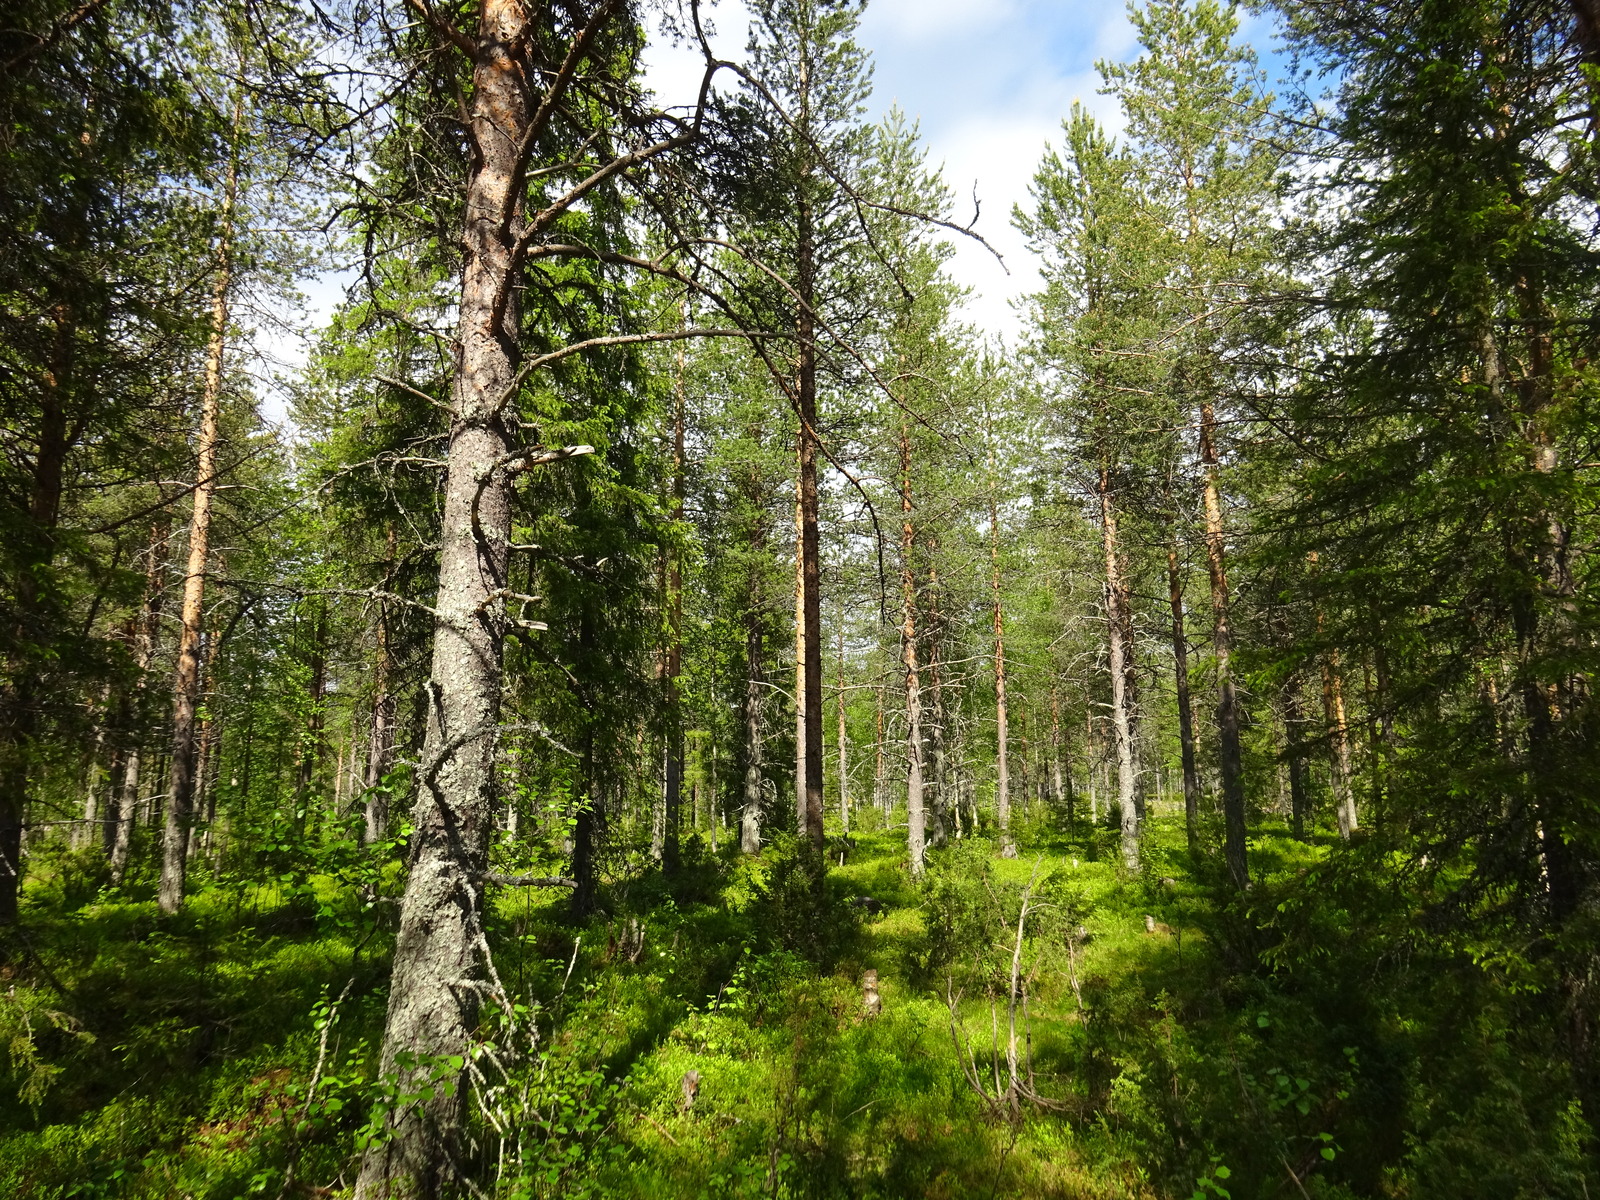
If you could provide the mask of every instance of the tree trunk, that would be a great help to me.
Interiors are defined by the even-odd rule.
[[[310,706],[296,769],[294,800],[296,825],[304,832],[311,808],[311,793],[316,771],[321,762],[324,748],[325,698],[327,679],[327,608],[324,600],[319,603],[312,636],[311,678],[309,685]]]
[[[1053,682],[1050,689],[1051,721],[1050,751],[1051,755],[1051,806],[1059,810],[1066,801],[1067,795],[1064,787],[1063,774],[1063,754],[1061,713],[1059,694],[1056,686]]]
[[[391,692],[391,645],[390,622],[387,602],[380,600],[377,608],[376,643],[373,673],[373,694],[364,781],[365,791],[363,842],[369,845],[387,838],[389,813],[388,796],[383,789],[383,781],[390,768],[394,740],[395,702]],[[396,560],[396,535],[392,520],[386,528],[386,549],[383,591],[391,591]]]
[[[740,848],[742,853],[753,855],[761,850],[762,818],[762,771],[763,753],[761,719],[762,701],[762,638],[756,581],[752,579],[750,605],[747,611],[745,676],[746,682],[743,709],[745,764],[740,829]]]
[[[885,714],[886,704],[885,685],[880,681],[876,691],[876,709],[875,713],[876,731],[874,776],[874,805],[881,812],[886,825],[889,817],[889,804],[885,786],[886,770],[885,747]]]
[[[427,719],[410,847],[410,862],[395,949],[380,1073],[405,1092],[426,1097],[385,1114],[386,1135],[365,1151],[355,1193],[362,1200],[438,1196],[459,1156],[466,1080],[447,1065],[439,1087],[440,1062],[469,1053],[484,972],[481,911],[483,882],[495,806],[495,747],[502,689],[508,554],[511,529],[510,440],[501,410],[517,389],[520,356],[518,271],[514,243],[526,168],[521,143],[533,126],[532,89],[545,79],[533,59],[539,41],[527,10],[514,0],[483,0],[474,41],[468,139],[474,148],[467,181],[460,298]]]
[[[680,856],[680,816],[684,770],[684,740],[680,683],[682,659],[682,558],[674,545],[668,552],[666,609],[667,623],[663,686],[663,714],[665,749],[663,870],[670,875],[678,872]],[[673,468],[670,514],[675,527],[683,522],[685,491],[685,357],[681,341],[676,356],[675,399],[673,425]],[[680,323],[686,328],[687,324],[680,312]]]
[[[902,613],[901,646],[906,693],[907,753],[908,848],[912,876],[921,876],[925,869],[925,808],[920,683],[917,653],[915,616],[916,588],[914,564],[915,536],[910,471],[909,427],[902,422],[900,437],[901,498]]]
[[[234,267],[233,226],[237,178],[237,163],[230,161],[225,191],[212,294],[211,326],[204,373],[197,451],[196,474],[173,692],[171,795],[167,804],[158,902],[162,913],[173,914],[183,905],[191,812],[194,798],[198,753],[196,713],[200,685],[205,586],[219,435],[219,410],[229,318],[229,295]],[[242,110],[235,104],[234,129],[237,134]]]
[[[838,641],[837,711],[838,771],[839,803],[842,834],[847,838],[850,833],[850,810],[848,772],[847,697],[845,675],[845,621],[841,612]]]
[[[1214,645],[1219,687],[1217,718],[1219,733],[1219,760],[1225,829],[1224,855],[1231,878],[1239,891],[1249,887],[1247,836],[1237,695],[1231,672],[1231,630],[1225,560],[1225,538],[1217,476],[1219,464],[1215,443],[1215,416],[1209,401],[1200,403],[1200,452],[1204,470],[1203,496],[1206,528],[1206,546],[1214,624]]]
[[[1325,718],[1329,736],[1329,756],[1338,827],[1341,838],[1347,840],[1358,827],[1357,814],[1354,797],[1350,745],[1338,651],[1331,647],[1321,658],[1321,670]]]
[[[1304,716],[1301,698],[1299,675],[1290,675],[1284,686],[1284,710],[1289,776],[1292,836],[1299,841],[1306,841],[1306,818],[1309,812],[1306,758],[1304,744]]]
[[[1189,851],[1192,857],[1199,852],[1199,806],[1200,788],[1197,765],[1189,675],[1187,660],[1188,644],[1185,628],[1182,579],[1175,546],[1169,546],[1167,555],[1171,628],[1179,730],[1186,832]]]
[[[996,811],[1002,858],[1016,857],[1017,848],[1012,838],[1010,828],[1011,810],[1009,788],[1009,763],[1006,665],[1004,643],[1004,619],[1000,578],[998,506],[994,476],[994,454],[992,446],[989,453],[989,498],[993,649],[995,677],[997,755],[996,766]]]
[[[97,827],[104,822],[103,812],[109,806],[103,795],[112,785],[112,777],[107,760],[108,737],[112,718],[109,682],[103,686],[96,708],[99,714],[88,764],[88,773],[82,820],[71,828],[70,847],[75,850],[94,845],[101,840],[97,835]]]
[[[140,617],[133,631],[133,655],[136,673],[132,694],[123,698],[120,723],[123,736],[129,738],[117,800],[115,825],[108,830],[111,880],[120,887],[126,872],[138,810],[147,689],[156,648],[163,597],[161,573],[169,530],[163,522],[151,525],[147,552],[145,584]]]
[[[811,310],[815,300],[809,206],[802,205],[800,270],[796,279],[803,306],[798,333],[800,346],[799,405],[801,422],[800,443],[801,586],[803,632],[804,806],[804,820],[801,831],[820,855],[824,844],[821,629],[820,610],[820,566],[816,368],[816,349]]]
[[[1132,874],[1140,871],[1140,830],[1135,791],[1136,787],[1132,724],[1126,665],[1125,626],[1121,616],[1123,588],[1118,552],[1116,514],[1110,490],[1109,470],[1102,466],[1098,479],[1098,492],[1102,523],[1102,539],[1105,575],[1104,603],[1108,634],[1108,652],[1112,697],[1112,718],[1115,741],[1118,806],[1120,810],[1122,860],[1124,868]]]
[[[797,836],[803,839],[807,831],[806,746],[808,725],[805,710],[808,691],[806,680],[806,645],[803,518],[799,472],[800,456],[797,451],[795,522],[795,570],[794,587],[795,677],[794,684],[795,736],[794,800]]]
[[[75,323],[70,306],[58,303],[53,311],[54,343],[39,393],[41,406],[37,449],[30,486],[29,523],[16,550],[18,566],[12,645],[17,647],[7,665],[5,686],[0,689],[0,714],[8,725],[0,749],[0,926],[17,922],[23,863],[23,835],[28,813],[32,743],[36,727],[37,677],[29,645],[45,642],[39,583],[53,560],[66,463],[71,444],[66,405],[73,368]]]
[[[945,698],[943,662],[944,634],[945,627],[939,604],[940,587],[937,568],[930,565],[929,669],[932,710],[928,741],[931,752],[933,802],[931,806],[931,844],[936,847],[945,845],[950,835],[951,807],[948,796],[948,758],[946,744],[947,712]]]

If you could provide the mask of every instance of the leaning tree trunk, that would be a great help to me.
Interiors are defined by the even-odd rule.
[[[510,445],[502,410],[517,388],[520,353],[515,226],[524,179],[523,140],[533,127],[535,29],[528,12],[517,0],[483,0],[472,56],[469,143],[475,148],[467,180],[460,298],[426,734],[418,772],[409,868],[394,956],[380,1074],[419,1099],[386,1112],[384,1134],[364,1154],[355,1194],[362,1200],[438,1196],[459,1156],[466,1080],[444,1063],[469,1053],[485,966],[481,906],[495,798],[495,745],[501,698],[511,524]]]
[[[906,693],[906,721],[908,825],[908,847],[912,876],[921,876],[925,870],[926,820],[924,788],[920,680],[917,654],[915,614],[916,588],[914,564],[915,534],[911,485],[909,427],[903,423],[901,427],[900,448],[902,527],[901,544],[902,568],[902,605],[901,647]]]
[[[233,221],[237,182],[236,163],[230,163],[222,211],[222,224],[216,250],[216,273],[213,281],[211,323],[203,383],[193,504],[173,692],[171,791],[167,806],[158,899],[161,912],[173,914],[183,905],[191,818],[197,777],[198,747],[196,716],[200,686],[206,568],[219,436],[219,410],[229,316],[229,296],[234,266]],[[235,129],[240,118],[236,107]]]
[[[1169,546],[1167,556],[1176,699],[1178,716],[1187,843],[1191,856],[1199,851],[1199,799],[1200,793],[1187,656],[1188,644],[1185,628],[1182,579],[1175,547]]]
[[[1128,690],[1126,628],[1122,619],[1123,589],[1118,553],[1116,513],[1110,490],[1109,471],[1103,466],[1097,482],[1102,522],[1102,542],[1105,574],[1104,603],[1108,634],[1108,654],[1112,696],[1112,713],[1116,758],[1117,794],[1120,814],[1123,868],[1134,874],[1140,870],[1140,832],[1137,805],[1132,723]]]
[[[1219,696],[1217,710],[1219,737],[1219,762],[1225,828],[1224,853],[1227,866],[1236,888],[1243,890],[1249,886],[1247,835],[1238,699],[1231,671],[1231,631],[1225,557],[1225,537],[1218,481],[1219,460],[1216,449],[1214,411],[1209,402],[1201,402],[1199,440],[1204,473],[1203,495],[1206,531],[1206,546],[1214,624],[1214,651],[1217,667]]]

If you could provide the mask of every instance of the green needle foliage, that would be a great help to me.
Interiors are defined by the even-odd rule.
[[[1041,273],[1012,344],[965,324],[951,192],[906,113],[868,123],[872,68],[860,3],[756,3],[748,46],[731,56],[701,10],[590,0],[553,5],[25,3],[0,23],[0,1193],[22,1197],[360,1197],[551,1197],[1552,1198],[1582,1200],[1600,1188],[1600,775],[1595,708],[1596,105],[1600,32],[1587,3],[1139,0],[1130,55],[1098,65],[1115,117],[1074,105],[1014,216]],[[205,582],[186,896],[175,914],[156,903],[172,781],[172,689],[208,354],[221,340],[217,465]],[[655,36],[707,59],[698,100],[663,111],[640,81]],[[464,182],[507,155],[471,133],[524,128],[504,219],[469,213]],[[486,340],[461,327],[465,276],[495,258],[512,321]],[[514,363],[492,414],[462,415],[465,368]],[[436,652],[488,627],[504,632],[498,676]],[[466,676],[501,714],[492,728],[455,728],[448,696]],[[461,448],[492,425],[514,458],[463,475]],[[451,800],[470,745],[483,803]],[[449,963],[418,952],[441,927],[462,933]],[[1270,23],[1282,52],[1260,56],[1240,32]],[[504,533],[461,498],[504,497]],[[304,361],[263,365],[309,325]],[[533,73],[496,93],[486,63]],[[450,848],[485,835],[470,868]]]

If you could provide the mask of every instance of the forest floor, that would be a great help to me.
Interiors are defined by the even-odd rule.
[[[500,889],[488,929],[502,996],[485,1007],[484,1052],[474,1060],[472,1168],[485,1194],[525,1197],[1191,1197],[1238,1195],[1355,1195],[1312,1177],[1338,1152],[1329,1128],[1349,1091],[1355,1048],[1273,1049],[1283,1004],[1224,960],[1230,910],[1185,868],[1181,821],[1152,820],[1142,875],[1120,873],[1113,830],[1027,826],[1017,858],[999,858],[993,841],[968,839],[934,853],[927,880],[910,879],[901,832],[857,832],[841,866],[837,840],[821,896],[798,855],[781,844],[748,861],[690,839],[674,880],[648,869],[605,889],[603,914],[576,923],[564,892]],[[350,1182],[371,1107],[394,905],[372,897],[395,877],[339,855],[285,867],[269,886],[217,871],[178,918],[160,919],[151,898],[104,889],[91,855],[63,852],[33,861],[26,923],[7,941],[0,1032],[10,1044],[8,1093],[0,1102],[0,1193],[22,1197],[338,1196]],[[1251,847],[1261,889],[1300,873],[1324,851],[1267,833]],[[1014,994],[1019,1087],[1011,1094],[1006,1049]],[[865,971],[878,972],[881,1012],[867,1011]],[[1019,949],[1017,927],[1022,903],[1033,905]]]

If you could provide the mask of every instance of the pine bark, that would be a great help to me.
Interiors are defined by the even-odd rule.
[[[432,1095],[387,1113],[385,1135],[364,1154],[355,1194],[362,1200],[438,1196],[450,1182],[451,1164],[459,1159],[466,1081],[445,1067],[451,1088],[427,1087],[440,1062],[468,1054],[483,977],[482,891],[495,805],[495,745],[501,698],[511,517],[508,463],[511,444],[502,409],[516,388],[520,360],[516,228],[526,168],[522,141],[533,126],[533,90],[544,82],[532,59],[538,40],[529,12],[516,0],[483,0],[471,52],[472,81],[468,134],[474,149],[466,185],[462,272],[432,659],[408,873],[394,955],[380,1072],[407,1093],[430,1091]]]
[[[197,449],[196,475],[173,690],[171,793],[167,804],[158,900],[162,913],[175,914],[184,903],[188,847],[198,765],[196,713],[200,690],[205,588],[219,436],[219,412],[229,317],[229,299],[234,267],[233,225],[237,186],[237,167],[230,162],[224,197],[212,295],[211,322],[204,372]],[[235,128],[240,118],[236,107]]]

